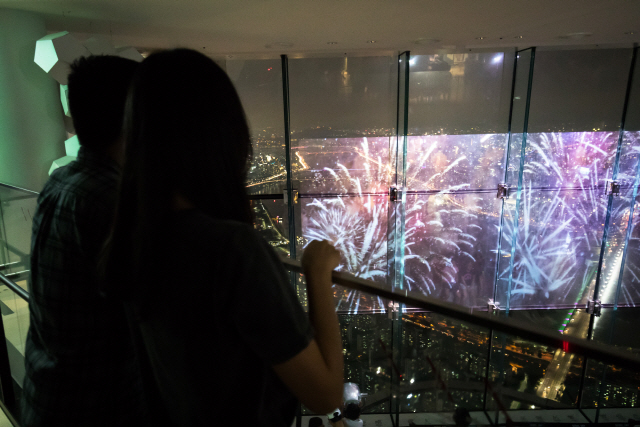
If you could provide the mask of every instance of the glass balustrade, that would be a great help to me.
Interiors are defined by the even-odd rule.
[[[282,256],[299,260],[306,243],[315,239],[331,241],[343,255],[338,271],[372,281],[385,291],[377,294],[338,284],[333,290],[342,333],[346,381],[358,384],[362,393],[362,419],[369,425],[452,424],[455,409],[468,409],[473,424],[620,421],[619,417],[640,418],[638,395],[640,374],[632,369],[503,332],[396,300],[402,297],[431,298],[510,321],[522,321],[561,336],[574,337],[636,353],[640,345],[634,314],[640,297],[640,240],[637,232],[640,173],[640,82],[637,47],[608,49],[531,49],[457,53],[281,58],[222,61],[243,102],[252,133],[254,151],[247,183],[257,232]],[[0,272],[26,290],[32,217],[37,194],[0,185]],[[24,337],[28,328],[28,304],[5,286],[0,286],[0,303],[12,378],[20,385]],[[308,306],[304,276],[292,271],[291,279],[303,306]],[[301,407],[302,426],[314,414]]]

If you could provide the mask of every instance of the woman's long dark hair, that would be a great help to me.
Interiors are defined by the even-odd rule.
[[[167,224],[172,213],[175,194],[180,194],[202,212],[214,218],[252,223],[252,215],[245,187],[245,181],[251,153],[250,135],[241,102],[226,73],[209,58],[193,50],[176,49],[152,54],[139,66],[131,86],[125,110],[124,131],[127,148],[114,227],[105,251],[104,266],[109,292],[120,291],[143,297],[148,296],[149,285],[160,277],[158,266],[170,264],[171,254],[166,249]]]

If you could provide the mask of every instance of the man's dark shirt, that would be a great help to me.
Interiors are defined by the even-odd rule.
[[[160,406],[167,410],[172,424],[183,426],[290,426],[294,418],[297,400],[273,371],[272,366],[287,361],[305,349],[313,338],[313,332],[308,318],[299,303],[288,276],[274,251],[249,225],[231,221],[215,220],[196,209],[177,212],[160,233],[167,239],[157,251],[170,257],[172,266],[167,266],[167,260],[156,257],[158,265],[150,269],[163,272],[153,284],[153,294],[138,303],[132,302],[132,311],[139,313],[137,323],[162,401]]]
[[[51,175],[38,199],[38,206],[34,217],[31,253],[30,307],[30,326],[26,342],[25,359],[26,370],[23,399],[23,425],[134,425],[140,406],[140,386],[127,322],[122,305],[101,298],[97,270],[97,260],[112,223],[116,200],[116,190],[120,170],[118,165],[106,156],[81,148],[77,161],[57,170]]]

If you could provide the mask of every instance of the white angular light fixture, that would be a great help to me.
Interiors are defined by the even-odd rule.
[[[94,36],[81,43],[66,31],[58,33],[51,34],[41,38],[36,43],[34,62],[57,81],[60,85],[60,99],[65,116],[71,117],[69,106],[67,82],[71,64],[78,58],[94,55],[114,55],[140,62],[145,58],[133,47],[114,48],[108,39],[103,36]],[[49,169],[49,176],[54,170],[67,165],[76,159],[80,148],[78,137],[74,135],[65,141],[65,149],[66,155],[54,161]],[[69,119],[65,119],[65,123],[70,123]]]
[[[123,58],[129,59],[133,60],[137,62],[141,62],[144,59],[142,55],[133,47],[125,47],[123,48],[117,49],[117,55]]]
[[[54,161],[51,166],[49,172],[49,176],[55,170],[59,168],[67,165],[72,162],[76,160],[80,147],[79,141],[77,135],[75,135],[65,141],[65,150],[66,156],[60,158]]]
[[[36,43],[34,62],[61,84],[66,85],[71,63],[76,59],[83,56],[89,56],[90,52],[78,41],[72,36],[68,32],[64,31],[59,33],[51,34],[41,38]]]
[[[118,55],[118,53],[112,45],[109,40],[104,37],[100,36],[93,36],[88,39],[83,43],[84,45],[92,55]]]
[[[65,148],[66,156],[70,156],[77,157],[80,147],[79,139],[78,139],[77,135],[75,135],[65,141]]]
[[[63,157],[58,159],[53,162],[51,166],[49,172],[49,176],[54,171],[59,168],[65,166],[75,160],[76,160],[76,156],[65,156]]]
[[[63,109],[65,115],[69,117],[71,116],[70,113],[68,98],[68,86],[66,85],[60,85],[60,96],[61,102]]]

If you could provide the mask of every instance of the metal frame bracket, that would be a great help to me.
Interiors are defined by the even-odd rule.
[[[399,303],[390,301],[388,304],[388,315],[389,319],[394,320],[396,320],[399,312]]]
[[[407,189],[405,188],[400,186],[400,187],[394,185],[389,188],[389,195],[390,201],[394,202],[398,202],[402,200],[403,194],[403,192]]]
[[[586,310],[588,314],[594,315],[596,317],[600,317],[601,313],[602,306],[601,301],[597,300],[589,300],[587,306]]]
[[[500,310],[500,303],[493,300],[489,300],[488,303],[488,313],[491,314],[497,314]]]
[[[298,190],[293,189],[292,192],[293,204],[297,204],[298,202],[299,195]],[[283,192],[284,205],[288,205],[288,193],[286,189]]]
[[[509,198],[510,193],[510,189],[507,183],[499,183],[497,189],[497,196],[495,196],[499,199],[505,199]]]
[[[621,185],[619,181],[613,180],[607,180],[606,183],[605,191],[605,195],[619,195],[620,193]]]

